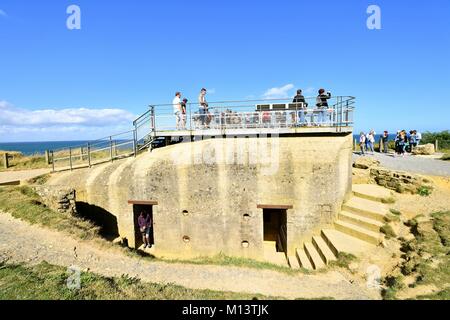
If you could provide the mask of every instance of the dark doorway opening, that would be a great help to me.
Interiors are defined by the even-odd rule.
[[[264,241],[272,241],[276,242],[276,247],[278,252],[287,252],[287,209],[263,209],[264,231]]]
[[[138,220],[139,216],[143,211],[144,215],[149,215],[151,220],[151,224],[150,233],[149,239],[150,245],[154,246],[154,239],[153,216],[153,205],[139,204],[133,204],[134,226],[135,226],[134,231],[135,229],[135,247],[136,249],[143,245],[144,244],[143,240],[143,236],[141,232],[139,227]]]
[[[76,207],[78,215],[82,218],[88,220],[93,223],[100,228],[99,232],[100,236],[104,238],[109,241],[111,241],[119,237],[118,225],[117,218],[112,214],[106,210],[100,207],[83,202],[76,202]]]

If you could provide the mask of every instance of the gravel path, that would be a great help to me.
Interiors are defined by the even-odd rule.
[[[34,170],[12,171],[8,171],[0,172],[0,184],[3,183],[9,183],[11,182],[27,180],[50,172],[50,169],[32,169]]]
[[[450,176],[450,161],[443,161],[438,159],[419,156],[406,155],[403,157],[396,157],[392,154],[385,155],[375,152],[374,155],[370,154],[366,155],[366,156],[375,158],[381,162],[381,166],[390,169],[394,170],[398,170],[427,175],[436,176]],[[354,154],[353,160],[361,156],[358,154]]]
[[[288,275],[274,271],[245,268],[205,265],[171,264],[160,262],[154,262],[125,255],[119,250],[115,248],[103,248],[91,242],[76,240],[58,232],[32,225],[13,218],[8,214],[0,213],[0,256],[9,257],[11,262],[39,263],[44,260],[52,264],[63,266],[75,265],[83,270],[87,270],[107,276],[120,276],[124,274],[138,277],[144,281],[163,283],[174,283],[188,288],[253,293],[258,293],[270,296],[281,296],[287,298],[308,298],[331,297],[338,299],[379,299],[378,292],[350,282],[340,272],[332,271],[315,275]]]

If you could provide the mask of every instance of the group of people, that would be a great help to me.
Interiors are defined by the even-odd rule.
[[[173,107],[173,111],[176,119],[176,130],[186,130],[186,126],[187,108],[188,98],[181,99],[182,96],[181,92],[176,92],[175,97],[172,102]],[[202,127],[207,128],[210,120],[208,121],[211,117],[209,113],[209,107],[206,98],[207,90],[204,88],[202,88],[199,95],[198,99],[199,105],[199,117]]]
[[[288,113],[268,111],[262,111],[261,120],[258,112],[240,114],[229,110],[220,114],[219,110],[215,109],[213,113],[210,112],[208,103],[206,99],[207,90],[202,88],[198,97],[199,110],[194,115],[192,120],[197,127],[208,130],[213,119],[217,119],[217,125],[229,124],[233,125],[237,123],[236,119],[240,120],[241,124],[245,119],[245,123],[256,124],[259,122],[264,125],[271,123],[272,119],[279,120],[284,117],[287,123],[287,114],[291,115],[291,121],[293,125],[305,126],[309,124],[306,119],[308,112],[308,104],[300,89],[298,91],[292,102],[298,112],[290,110]],[[331,93],[321,88],[316,99],[316,109],[311,114],[311,125],[321,126],[327,122],[329,107],[328,101],[331,97]],[[187,107],[188,99],[182,99],[182,92],[176,92],[175,97],[172,102],[174,115],[176,120],[176,130],[186,130]],[[313,120],[315,115],[317,115],[317,121]]]
[[[318,95],[316,99],[316,111],[312,113],[311,123],[319,126],[325,124],[327,121],[327,113],[329,109],[328,101],[331,97],[331,93],[326,91],[325,89],[321,89],[318,91]],[[298,105],[299,112],[298,113],[298,117],[300,125],[304,126],[308,124],[306,120],[306,116],[308,112],[308,108],[309,104],[307,103],[305,98],[302,93],[302,89],[298,89],[293,101],[294,104]],[[314,113],[318,114],[317,115],[317,122],[314,122]]]
[[[421,133],[416,130],[410,130],[409,133],[405,130],[398,130],[396,136],[394,140],[394,150],[396,155],[403,156],[408,152],[409,153],[413,151],[415,147],[419,145],[422,138]],[[374,154],[374,148],[376,139],[375,136],[376,134],[374,130],[371,130],[367,133],[361,132],[359,139],[360,153],[363,155],[369,152]],[[380,136],[379,141],[380,148],[379,149],[380,153],[388,153],[390,138],[388,131],[384,131]]]

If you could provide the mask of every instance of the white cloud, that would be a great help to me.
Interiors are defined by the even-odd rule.
[[[288,92],[294,88],[294,84],[287,84],[281,87],[276,87],[268,89],[263,95],[264,100],[265,99],[278,99],[287,98],[291,96],[292,95]]]
[[[132,113],[122,109],[107,108],[103,109],[81,108],[53,109],[29,110],[16,107],[6,101],[0,101],[0,140],[7,140],[28,139],[25,141],[36,140],[62,140],[93,139],[131,129],[133,120],[136,118]]]
[[[7,16],[6,12],[1,9],[0,10],[0,16],[6,17]]]
[[[127,111],[122,109],[97,109],[81,108],[55,109],[29,110],[17,108],[5,101],[0,101],[0,125],[33,126],[38,126],[71,125],[90,126],[101,127],[124,123],[130,123],[135,119],[134,115]]]

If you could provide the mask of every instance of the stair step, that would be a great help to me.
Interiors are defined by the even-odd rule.
[[[304,244],[304,248],[307,255],[312,265],[315,270],[325,267],[325,264],[320,255],[315,248],[312,243],[307,242],[307,243]]]
[[[359,239],[346,234],[334,229],[323,229],[321,232],[321,236],[328,245],[331,250],[336,257],[340,252],[356,255],[366,252],[374,248],[374,245],[368,243]]]
[[[313,270],[313,267],[311,263],[304,250],[302,249],[296,249],[296,255],[299,262],[300,266],[301,267],[308,270]]]
[[[331,261],[335,261],[336,257],[331,250],[325,241],[319,236],[313,236],[313,242],[312,242],[317,251],[320,255],[323,261],[328,265]]]
[[[298,260],[296,256],[288,256],[288,258],[289,266],[293,269],[300,269],[300,265]]]
[[[383,223],[373,219],[364,217],[359,215],[344,211],[342,211],[339,215],[339,219],[346,222],[357,225],[357,226],[368,229],[369,231],[378,232],[380,231],[380,229],[383,225]]]
[[[384,222],[384,217],[388,212],[387,208],[384,204],[377,202],[357,197],[353,197],[343,205],[342,210],[355,214],[381,222]]]
[[[356,184],[352,186],[352,188],[353,194],[358,197],[373,201],[382,202],[389,199],[393,197],[393,193],[389,190],[383,187],[373,184]]]
[[[382,242],[383,239],[382,234],[367,230],[367,229],[359,227],[353,224],[337,220],[339,221],[335,221],[334,225],[337,230],[367,242],[372,244],[377,245]]]

